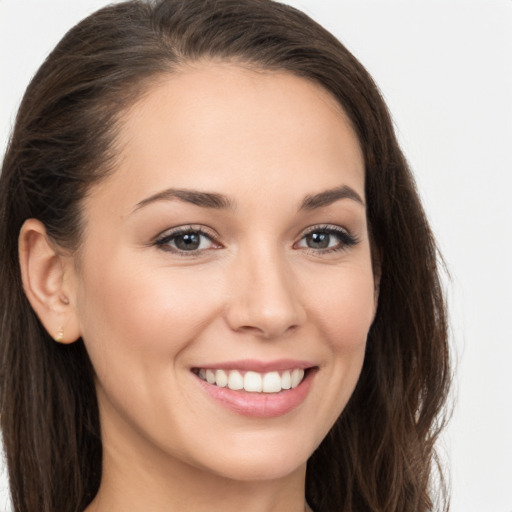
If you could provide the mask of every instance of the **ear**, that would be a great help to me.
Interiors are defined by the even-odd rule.
[[[375,250],[372,254],[372,267],[374,279],[374,319],[377,312],[380,292],[380,286],[382,271],[382,263],[379,251]]]
[[[59,251],[57,246],[49,240],[45,227],[41,222],[35,219],[28,219],[21,228],[19,238],[19,259],[23,286],[26,295],[32,307],[43,325],[52,338],[61,343],[71,343],[77,340],[81,334],[75,307],[76,286],[74,276],[75,272],[72,258]]]
[[[374,271],[374,315],[375,317],[377,311],[380,292],[381,269],[380,265]]]

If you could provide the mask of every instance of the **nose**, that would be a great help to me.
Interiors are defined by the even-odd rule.
[[[305,321],[305,310],[300,299],[299,288],[289,265],[282,256],[270,252],[264,253],[260,251],[250,256],[240,254],[233,272],[230,276],[230,298],[226,308],[226,319],[230,327],[235,331],[248,333],[267,339],[277,338],[284,335],[300,326]]]

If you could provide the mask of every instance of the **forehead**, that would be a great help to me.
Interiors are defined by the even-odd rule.
[[[305,186],[321,189],[347,184],[355,187],[364,196],[364,163],[358,139],[339,103],[320,85],[286,72],[263,71],[226,63],[201,63],[184,69],[172,75],[162,75],[123,117],[117,143],[119,150],[118,164],[113,179],[127,187],[126,192],[134,204],[145,194],[155,193],[161,187],[201,188],[228,193],[231,186],[238,192],[240,180],[249,186],[286,188],[291,195],[296,187],[299,196]]]

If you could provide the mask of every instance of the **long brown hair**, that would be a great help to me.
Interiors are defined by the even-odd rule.
[[[2,167],[0,182],[0,368],[1,424],[15,512],[81,512],[95,496],[101,479],[102,450],[93,371],[82,340],[68,346],[55,344],[34,314],[22,289],[18,259],[18,232],[27,217],[40,219],[55,242],[71,250],[79,249],[82,229],[81,203],[89,188],[113,171],[116,154],[115,142],[122,115],[158,75],[177,72],[184,63],[205,59],[232,61],[267,70],[284,70],[322,85],[341,103],[358,136],[365,160],[367,212],[375,263],[381,271],[379,307],[369,334],[363,370],[353,396],[332,430],[308,462],[306,489],[308,501],[317,512],[426,512],[434,508],[433,474],[436,464],[434,444],[443,424],[443,409],[450,378],[445,307],[439,278],[437,250],[410,173],[396,139],[388,111],[370,75],[339,41],[300,11],[269,0],[134,0],[107,7],[84,19],[65,36],[32,79],[22,102]]]

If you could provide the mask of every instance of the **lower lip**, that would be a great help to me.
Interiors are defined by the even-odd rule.
[[[241,415],[258,418],[271,418],[281,416],[291,411],[300,405],[305,399],[311,386],[316,371],[313,369],[309,369],[304,378],[298,386],[292,389],[286,390],[276,393],[259,393],[243,391],[244,390],[237,391],[210,384],[196,376],[199,383],[209,396],[227,408]]]

